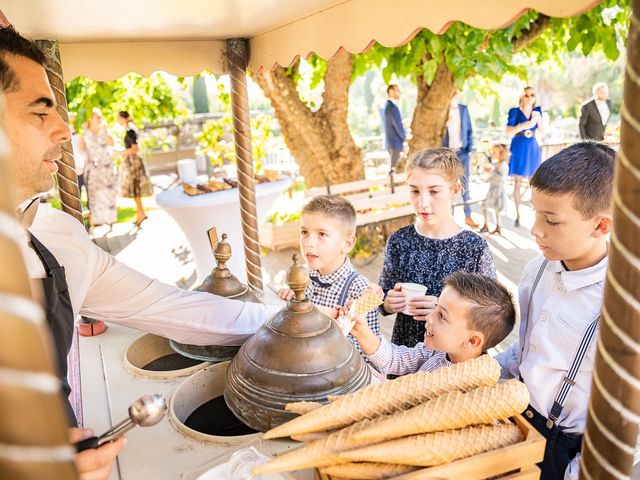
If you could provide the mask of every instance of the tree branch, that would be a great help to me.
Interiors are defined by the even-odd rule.
[[[538,18],[530,24],[528,29],[522,32],[520,36],[512,40],[515,52],[519,52],[526,48],[538,38],[541,34],[550,24],[551,18],[543,14],[539,14]]]

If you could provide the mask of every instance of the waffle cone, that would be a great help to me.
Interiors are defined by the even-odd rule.
[[[336,429],[363,419],[368,419],[413,407],[447,392],[458,390],[467,391],[477,387],[495,385],[500,375],[500,365],[486,354],[479,358],[456,364],[448,368],[442,368],[432,372],[419,372],[401,377],[393,381],[371,385],[354,393],[342,396],[328,404],[266,432],[263,438],[270,439],[304,433]]]
[[[473,425],[490,424],[497,419],[505,420],[524,411],[529,403],[529,393],[526,385],[516,380],[512,380],[489,387],[481,387],[465,393],[459,392],[449,392],[410,409],[396,413],[355,434],[355,440],[364,444],[369,444],[415,434],[457,429]]]
[[[321,468],[320,472],[326,475],[330,475],[332,479],[339,477],[347,478],[353,480],[367,479],[374,480],[380,480],[392,478],[413,471],[416,467],[405,465],[377,463],[347,463]]]
[[[321,402],[302,401],[289,403],[285,406],[285,411],[290,411],[298,414],[303,415],[316,409],[322,406]]]
[[[383,303],[384,293],[380,287],[374,288],[370,284],[361,296],[354,302],[353,313],[357,315],[363,315],[376,308]]]
[[[353,435],[364,428],[368,428],[377,420],[365,420],[356,424],[327,435],[323,438],[305,445],[298,449],[284,453],[274,459],[255,468],[253,472],[254,475],[280,472],[296,470],[313,467],[322,467],[342,463],[339,458],[338,453],[363,445],[353,441]]]
[[[314,432],[310,433],[295,435],[291,435],[291,439],[295,441],[307,443],[313,442],[321,439],[327,436],[333,432]]]
[[[354,461],[369,462],[385,462],[397,464],[421,466],[433,466],[514,444],[522,440],[522,433],[517,426],[509,424],[488,426],[470,427],[459,430],[454,430],[416,435],[362,447],[339,454],[339,459],[345,463]]]

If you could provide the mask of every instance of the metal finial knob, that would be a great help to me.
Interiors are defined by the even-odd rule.
[[[227,269],[226,263],[228,262],[232,255],[231,245],[227,241],[227,234],[223,233],[220,241],[217,242],[214,246],[213,251],[217,266],[216,269],[223,270]]]
[[[301,256],[297,253],[292,255],[293,265],[287,270],[286,281],[290,289],[294,291],[296,301],[300,302],[305,299],[305,290],[309,282],[309,276],[308,269],[301,263]]]

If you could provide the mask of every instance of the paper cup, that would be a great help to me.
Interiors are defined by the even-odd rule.
[[[426,295],[427,290],[426,286],[414,283],[401,283],[401,290],[405,295],[408,301],[414,298]],[[409,308],[408,306],[401,312],[407,315],[411,315],[409,312]]]

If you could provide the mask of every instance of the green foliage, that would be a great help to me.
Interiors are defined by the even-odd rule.
[[[528,33],[529,29],[540,16],[537,12],[530,11],[508,27],[496,30],[483,30],[458,22],[453,23],[443,34],[438,35],[426,29],[421,30],[408,44],[393,49],[376,43],[368,52],[355,56],[353,73],[354,79],[374,66],[383,66],[382,74],[385,83],[389,83],[393,75],[400,77],[406,76],[416,80],[421,79],[429,85],[433,82],[439,64],[444,61],[460,87],[468,77],[478,75],[487,80],[498,81],[506,74],[514,74],[523,79],[527,77],[527,69],[512,61],[518,40]],[[623,40],[627,35],[630,11],[630,0],[606,0],[580,16],[564,19],[552,18],[548,27],[531,44],[525,47],[525,52],[541,61],[552,59],[559,61],[558,53],[580,49],[584,56],[595,50],[602,50],[611,61],[617,58]]]
[[[230,162],[235,164],[236,158],[235,146],[233,138],[233,120],[231,106],[231,98],[226,86],[218,82],[218,100],[223,107],[223,113],[221,118],[208,120],[204,123],[201,131],[197,136],[198,146],[214,165],[222,165]],[[259,172],[262,168],[262,161],[266,156],[272,141],[272,133],[271,129],[272,117],[262,114],[253,116],[250,120],[252,151],[255,170]]]
[[[299,221],[301,217],[300,211],[292,213],[287,212],[283,213],[280,213],[276,211],[267,217],[266,221],[273,224],[280,225],[297,221]]]
[[[137,124],[156,123],[179,120],[185,117],[187,113],[185,98],[187,85],[183,79],[176,79],[157,71],[148,77],[144,77],[138,74],[130,73],[116,80],[107,82],[95,81],[85,77],[79,77],[66,84],[66,93],[69,110],[77,114],[74,124],[75,129],[80,131],[90,116],[93,108],[100,108],[107,122],[113,124],[118,111],[125,110],[129,112]]]

